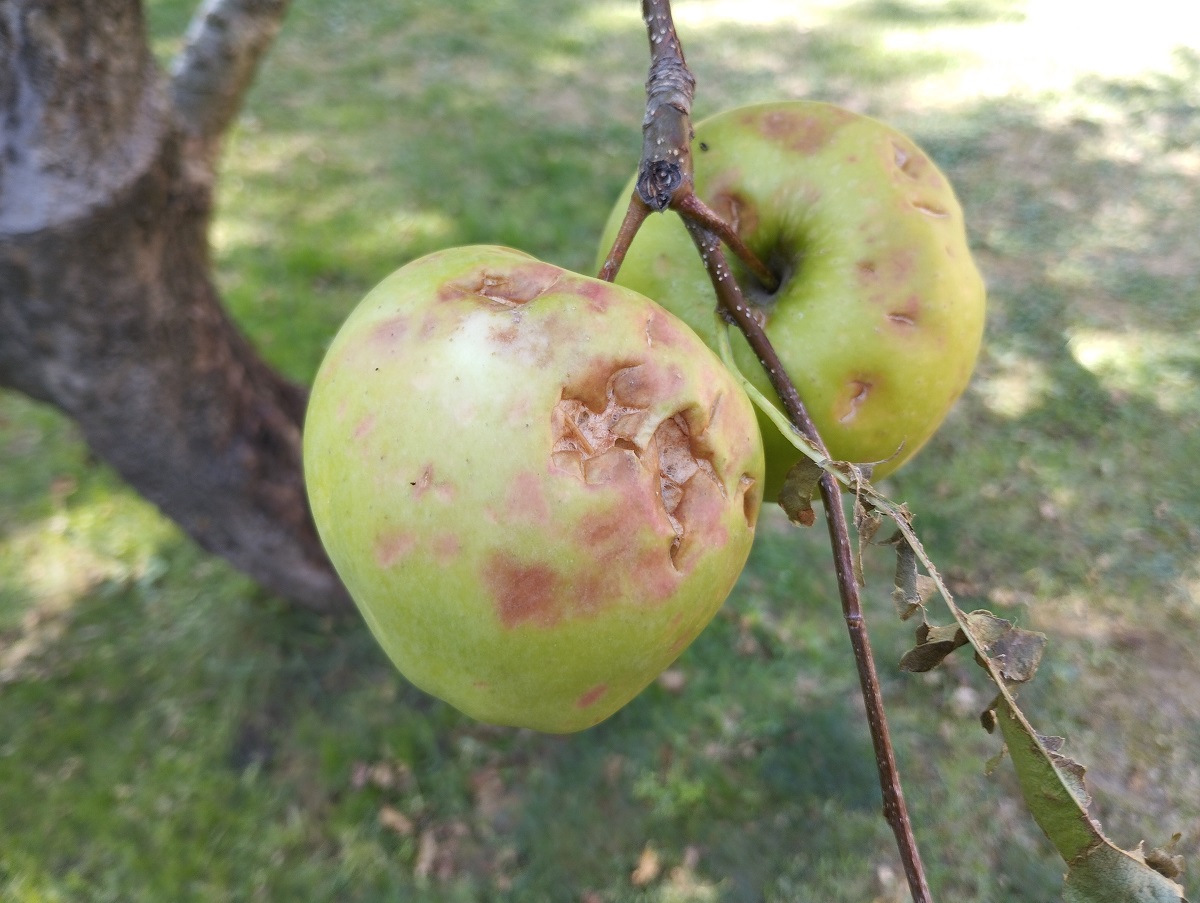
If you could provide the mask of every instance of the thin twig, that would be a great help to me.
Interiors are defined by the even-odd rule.
[[[695,81],[687,66],[673,22],[669,0],[643,0],[642,7],[649,40],[651,57],[650,73],[646,84],[647,96],[646,111],[643,121],[643,147],[637,181],[619,233],[599,274],[600,279],[612,282],[640,225],[650,213],[673,209],[684,219],[698,222],[716,233],[749,269],[769,292],[778,287],[778,278],[743,242],[739,235],[695,194],[691,149],[692,130],[690,117]]]
[[[639,228],[651,212],[651,208],[643,202],[635,190],[612,247],[600,271],[598,278],[605,281],[613,281]]]
[[[618,237],[602,271],[602,278],[613,279],[638,228],[652,210],[674,209],[680,215],[704,262],[724,315],[739,327],[767,373],[793,426],[826,455],[825,447],[791,379],[752,312],[727,263],[722,246],[723,239],[769,289],[774,287],[775,277],[720,219],[695,196],[692,174],[690,109],[695,86],[673,24],[669,0],[643,0],[642,7],[650,42],[652,62],[647,88],[647,111],[643,126],[643,154],[636,191]],[[837,480],[826,472],[820,482],[843,611],[855,658],[879,772],[884,816],[894,832],[913,903],[931,903],[932,899],[906,807],[885,714],[880,685],[862,611],[848,529]]]

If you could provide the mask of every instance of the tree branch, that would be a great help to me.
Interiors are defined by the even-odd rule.
[[[768,270],[727,226],[714,224],[719,218],[695,196],[691,152],[690,110],[694,87],[673,25],[669,0],[643,0],[642,8],[650,40],[652,61],[648,85],[643,151],[636,192],[617,239],[601,271],[602,278],[613,279],[640,224],[650,210],[673,209],[679,213],[707,269],[722,313],[740,328],[769,377],[793,426],[826,455],[825,447],[793,383],[747,303],[726,262],[721,240],[735,237],[727,243],[757,274]],[[858,671],[880,778],[884,816],[893,830],[914,903],[930,903],[931,897],[905,803],[858,590],[847,522],[842,506],[840,486],[830,473],[823,473],[819,483],[824,504],[843,611]],[[768,286],[776,280],[768,271]]]
[[[181,122],[189,134],[214,147],[237,115],[246,92],[253,81],[260,61],[272,44],[291,0],[204,0],[189,26],[185,45],[172,66],[171,91],[175,108]]]
[[[166,102],[162,76],[147,45],[139,0],[6,0],[0,4],[0,49],[0,85],[7,116],[0,142],[0,384],[55,406],[74,419],[91,450],[206,549],[227,559],[270,591],[314,610],[347,613],[353,607],[322,549],[307,507],[301,465],[301,427],[307,393],[263,362],[223,308],[212,275],[207,235],[212,211],[211,146],[181,131]]]

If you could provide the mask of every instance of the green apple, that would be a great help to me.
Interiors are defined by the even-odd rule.
[[[701,340],[678,319],[631,290],[572,273],[506,248],[479,246],[442,251],[409,263],[382,282],[354,310],[333,341],[315,379],[305,425],[303,465],[319,534],[339,574],[389,657],[413,683],[480,720],[556,732],[580,730],[606,718],[636,695],[693,640],[719,608],[745,565],[761,500],[763,453],[755,413],[745,393]]]
[[[785,102],[734,109],[697,124],[693,146],[696,192],[781,279],[777,289],[769,293],[740,265],[733,271],[835,459],[875,464],[874,477],[883,477],[911,458],[935,431],[968,383],[980,347],[985,315],[985,287],[968,248],[961,208],[946,177],[911,140],[881,122],[820,102]],[[678,216],[649,217],[634,241],[616,281],[662,303],[715,347],[714,295],[706,272]],[[799,456],[776,427],[761,418],[767,461],[767,498],[775,498],[789,467]],[[734,336],[735,359],[743,373],[771,399],[778,401],[760,364],[739,334]],[[600,262],[610,249],[632,190],[632,182],[612,213],[601,242]]]

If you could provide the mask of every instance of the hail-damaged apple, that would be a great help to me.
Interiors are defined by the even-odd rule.
[[[910,139],[881,122],[820,102],[785,102],[734,109],[697,124],[693,146],[696,191],[780,277],[780,286],[770,293],[739,267],[734,272],[834,458],[860,463],[880,462],[873,475],[881,478],[903,464],[931,437],[967,384],[979,350],[984,323],[985,289],[968,247],[962,211],[948,180]],[[632,245],[616,280],[662,303],[714,346],[713,294],[707,274],[677,216],[647,219]],[[774,498],[797,452],[764,417],[768,498]],[[732,338],[739,369],[773,399],[766,374],[739,333]],[[627,190],[613,213],[600,246],[600,261],[608,252],[626,207]]]
[[[304,432],[304,465],[312,508],[324,546],[379,642],[407,679],[479,720],[556,732],[580,730],[606,718],[636,695],[697,636],[726,598],[747,558],[761,501],[763,454],[755,414],[747,397],[704,343],[680,320],[631,290],[571,273],[510,249],[481,246],[442,251],[410,263],[385,280],[362,301],[337,334],[315,379]]]

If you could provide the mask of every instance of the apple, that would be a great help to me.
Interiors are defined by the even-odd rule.
[[[636,695],[695,638],[721,605],[745,566],[761,501],[764,453],[753,407],[740,386],[703,342],[684,323],[634,291],[560,269],[508,248],[481,246],[440,251],[405,265],[368,294],[339,330],[316,376],[306,418],[303,453],[310,503],[323,545],[378,641],[407,679],[479,720],[558,733],[579,730],[605,719]]]
[[[730,257],[735,275],[834,458],[875,466],[875,479],[900,468],[931,437],[967,384],[977,357],[984,325],[985,287],[968,248],[962,211],[948,180],[910,139],[879,121],[821,102],[785,102],[737,108],[696,124],[693,146],[695,191],[781,279],[777,289],[768,291]],[[649,217],[633,242],[616,281],[660,302],[715,347],[714,296],[709,278],[678,216]],[[767,498],[775,498],[798,452],[764,416],[761,421],[767,462]],[[778,403],[763,368],[739,333],[733,336],[737,365],[758,388]],[[609,219],[601,244],[599,262],[608,254],[633,189],[632,181]]]

